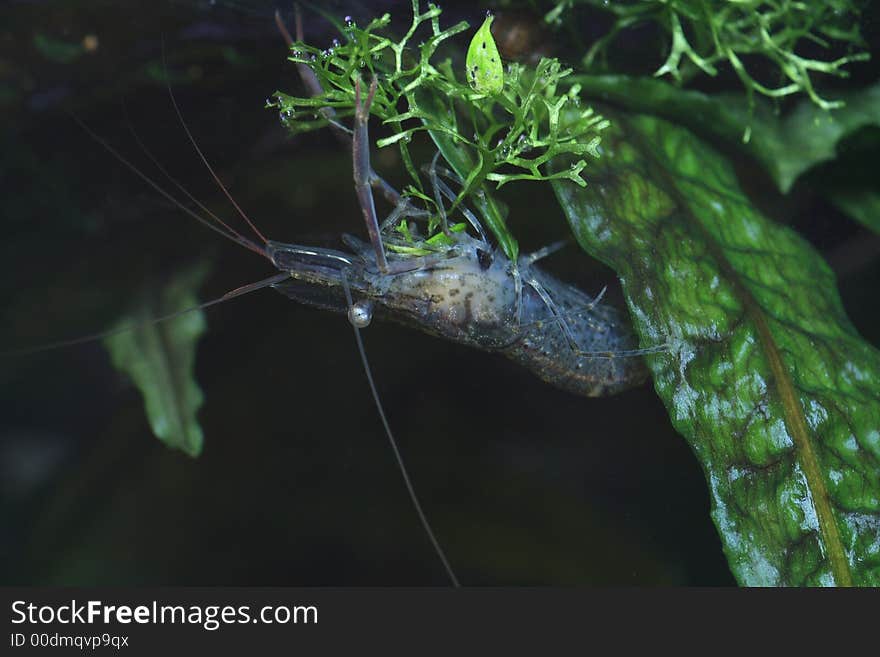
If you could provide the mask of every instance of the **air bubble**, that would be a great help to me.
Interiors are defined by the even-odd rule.
[[[356,301],[350,307],[348,313],[348,318],[351,324],[358,328],[366,328],[370,324],[373,314],[373,304],[369,301]]]

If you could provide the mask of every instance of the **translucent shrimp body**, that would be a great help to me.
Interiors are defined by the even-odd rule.
[[[325,309],[347,312],[343,286],[348,284],[355,298],[366,302],[361,309],[372,307],[377,315],[462,344],[504,355],[531,370],[544,381],[577,394],[594,397],[613,394],[644,382],[648,373],[641,357],[623,357],[619,354],[639,347],[629,325],[613,307],[598,304],[592,297],[539,269],[529,256],[521,256],[516,268],[499,250],[491,251],[486,242],[463,233],[454,236],[455,244],[433,262],[416,263],[412,269],[394,273],[382,273],[369,246],[347,235],[346,240],[358,255],[269,241],[267,252],[278,270],[289,272],[291,279],[272,286],[295,300]]]

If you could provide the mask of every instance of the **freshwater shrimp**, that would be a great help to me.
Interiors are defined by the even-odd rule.
[[[204,583],[221,581],[256,582],[395,582],[439,579],[435,562],[424,555],[424,538],[413,527],[409,504],[399,500],[399,478],[389,468],[387,453],[373,442],[373,420],[362,393],[362,374],[345,369],[352,355],[331,345],[344,335],[336,322],[293,307],[270,321],[238,320],[237,325],[254,324],[253,338],[236,340],[241,349],[217,348],[218,338],[208,338],[199,379],[216,374],[208,399],[225,399],[218,388],[247,389],[248,395],[204,409],[208,447],[203,461],[189,465],[145,437],[137,392],[127,394],[128,419],[122,422],[124,439],[93,442],[118,449],[95,451],[127,473],[125,482],[112,488],[114,522],[105,512],[98,516],[105,527],[123,526],[132,509],[138,518],[128,531],[163,537],[175,526],[164,518],[177,499],[185,504],[176,515],[217,540],[214,549],[175,554],[182,572],[170,581]],[[602,463],[632,450],[629,440],[595,442],[608,456],[595,459],[596,449],[584,450],[584,435],[565,432],[584,420],[593,435],[635,435],[635,416],[625,414],[635,399],[652,399],[642,394],[595,403],[557,395],[512,367],[496,371],[496,358],[464,354],[438,341],[411,342],[410,333],[386,326],[371,333],[371,346],[380,357],[384,396],[394,402],[391,420],[409,445],[404,447],[454,565],[468,574],[467,581],[583,581],[604,533],[621,534],[608,514],[596,515],[593,488],[606,486]],[[340,279],[343,272],[353,294],[354,318],[360,322],[372,315],[401,311],[405,305],[389,309],[365,293],[367,284],[387,281],[379,275],[371,246],[353,240],[334,271],[333,252],[272,244],[277,263],[293,257],[303,278],[278,283],[279,290],[303,300],[309,286],[320,291],[321,303],[349,313]],[[490,269],[506,295],[496,321],[501,333],[481,332],[463,336],[496,351],[519,348],[503,341],[534,329],[559,341],[560,353],[576,354],[534,287],[523,285],[521,330],[513,322],[517,284],[504,272],[504,260],[493,260]],[[480,236],[464,235],[446,260],[465,271],[481,272]],[[259,317],[276,306],[270,299],[250,301],[248,308],[214,315],[214,335],[230,334],[233,316]],[[142,539],[110,543],[145,552],[137,562],[149,567],[144,577],[165,573]],[[656,582],[658,569],[631,547],[613,549],[628,564],[637,561],[640,575]],[[529,577],[498,569],[498,550],[511,550],[521,556],[504,558],[532,564]],[[98,350],[90,349],[68,366],[69,372],[100,370]],[[530,536],[556,536],[554,557],[541,556],[529,542]],[[629,464],[633,476],[649,485],[661,459],[648,457],[651,469]],[[97,582],[120,571],[114,559],[104,559]],[[586,294],[572,297],[578,308],[571,318],[591,308]],[[547,530],[544,518],[551,509],[565,521]],[[70,515],[63,529],[80,517],[54,504],[54,516]],[[540,330],[529,318],[531,312],[549,319]],[[125,510],[124,499],[156,501]],[[224,563],[222,575],[210,575],[209,563]],[[614,505],[643,506],[617,494]],[[188,502],[197,505],[198,514],[182,515]],[[404,274],[414,285],[423,271]],[[270,500],[279,500],[273,511],[262,510]],[[603,302],[593,307],[598,314],[611,307]],[[142,497],[131,487],[143,480]],[[276,514],[286,518],[280,526],[271,522]],[[536,488],[532,479],[554,483]],[[289,339],[271,344],[271,335]],[[532,261],[524,272],[539,271]],[[554,482],[566,482],[562,495]],[[340,542],[343,530],[354,538]],[[66,497],[80,500],[65,486]],[[475,409],[463,415],[456,406]],[[619,417],[608,426],[605,415]],[[579,340],[581,328],[571,328]]]
[[[344,288],[349,318],[356,329],[370,323],[374,304],[390,319],[472,347],[500,353],[533,371],[542,380],[575,393],[590,397],[612,394],[645,382],[648,371],[639,357],[665,348],[639,349],[631,327],[614,308],[600,304],[604,289],[595,299],[541,270],[535,263],[561,247],[554,244],[510,262],[501,250],[494,248],[476,216],[466,208],[461,211],[477,236],[450,232],[443,197],[452,203],[457,197],[439,176],[455,177],[453,173],[437,166],[438,152],[427,172],[432,185],[443,233],[449,242],[438,251],[414,257],[407,252],[391,261],[385,246],[401,223],[412,217],[424,220],[432,216],[429,210],[416,208],[378,175],[370,164],[369,116],[376,85],[375,78],[363,95],[359,75],[355,82],[355,110],[351,141],[355,188],[372,247],[367,248],[349,235],[346,240],[359,259],[334,251],[322,251],[271,242],[267,254],[275,266],[300,283],[327,288]],[[271,284],[293,298],[332,310],[333,304],[315,299],[311,290],[304,296],[289,282]],[[375,187],[395,208],[380,226],[373,197]],[[313,96],[323,92],[313,72],[303,64],[296,65],[303,82]],[[330,108],[320,111],[343,140],[348,136]],[[277,11],[274,19],[289,49],[294,42]],[[296,41],[303,41],[302,15],[296,10]],[[365,299],[352,307],[349,285]],[[302,261],[304,252],[316,261],[313,266]]]
[[[171,101],[196,152],[224,194],[259,241],[244,236],[196,200],[208,219],[181,204],[179,208],[216,232],[267,260],[281,273],[237,289],[217,300],[223,301],[270,286],[289,297],[325,309],[346,311],[352,324],[375,403],[418,517],[453,586],[460,583],[421,506],[385,414],[358,331],[370,324],[375,309],[390,319],[465,345],[502,354],[529,369],[546,382],[584,396],[608,395],[645,382],[647,369],[636,357],[652,351],[636,349],[634,335],[616,311],[539,269],[534,263],[557,248],[546,248],[512,262],[490,244],[477,217],[463,206],[460,210],[479,237],[450,231],[445,235],[450,242],[434,253],[395,256],[386,252],[386,244],[401,221],[411,217],[428,218],[431,212],[411,206],[410,199],[402,197],[371,170],[368,125],[376,83],[375,79],[362,100],[361,79],[357,78],[352,150],[354,184],[372,243],[371,247],[349,234],[344,238],[353,253],[268,240],[235,201],[201,151],[185,123],[172,93]],[[123,164],[173,203],[175,199],[85,125],[81,126]],[[372,193],[373,185],[382,190],[397,207],[380,227]],[[430,173],[444,225],[447,219],[441,195],[452,201],[456,195],[438,179],[435,156]]]
[[[522,365],[547,382],[582,396],[610,395],[645,382],[648,370],[638,356],[652,351],[639,350],[632,329],[615,309],[544,272],[534,263],[553,252],[555,245],[520,257],[515,264],[490,244],[476,217],[465,208],[463,212],[478,234],[477,238],[465,232],[449,233],[450,244],[430,255],[393,257],[386,254],[385,244],[400,220],[426,213],[409,207],[410,200],[395,198],[398,207],[380,227],[369,181],[375,177],[369,164],[368,116],[375,82],[363,102],[358,101],[353,132],[354,176],[372,244],[367,245],[348,235],[346,240],[353,254],[268,241],[266,253],[277,269],[288,273],[292,281],[273,281],[271,286],[295,299],[327,309],[345,309],[355,327],[368,325],[374,309],[387,318],[443,338],[488,351],[498,352]],[[352,306],[347,292],[349,287],[359,302]],[[325,288],[327,295],[315,297],[315,288]],[[454,200],[454,193],[444,187],[448,200]],[[432,169],[434,184],[441,184]],[[360,98],[360,82],[355,87]]]

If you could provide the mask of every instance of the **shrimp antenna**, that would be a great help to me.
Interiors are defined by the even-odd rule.
[[[261,232],[242,209],[224,185],[207,159],[198,145],[187,125],[180,110],[166,74],[166,85],[173,107],[183,129],[201,160],[208,170],[219,187],[234,207],[239,214],[264,244],[269,241]],[[167,63],[166,59],[164,37],[162,40],[162,55],[163,67],[167,72]]]
[[[392,432],[375,384],[358,325],[352,323],[358,350],[375,404],[411,500],[423,527],[450,580],[455,588],[459,588],[460,584],[423,510],[410,478],[401,453]],[[352,309],[352,297],[345,273],[344,271],[341,279],[348,307]]]
[[[215,216],[215,220],[219,222],[219,226],[206,219],[185,205],[141,170],[106,141],[96,133],[74,113],[67,113],[92,139],[97,142],[115,158],[167,200],[200,223],[228,239],[262,256],[267,257],[263,248],[246,238]]]
[[[137,132],[129,116],[126,104],[123,99],[123,109],[126,119],[126,123],[133,138],[141,150],[153,164],[166,178],[170,182],[183,194],[207,215],[231,234],[243,240],[250,241],[234,229],[210,209],[175,178],[171,175],[149,148],[146,145]]]
[[[40,353],[100,340],[122,333],[172,320],[181,316],[225,302],[257,290],[277,284],[289,279],[289,273],[285,272],[256,282],[236,288],[216,298],[195,306],[157,317],[100,332],[41,345],[36,347],[4,352],[0,352],[0,359],[29,356],[36,353]]]

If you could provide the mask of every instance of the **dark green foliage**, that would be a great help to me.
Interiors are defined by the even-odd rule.
[[[673,423],[688,441],[705,469],[714,504],[713,514],[732,569],[741,583],[752,585],[880,585],[880,353],[859,336],[844,313],[830,269],[809,244],[792,231],[764,218],[741,192],[729,164],[685,130],[653,117],[617,117],[603,144],[606,152],[593,174],[594,182],[584,190],[559,181],[553,184],[580,245],[619,272],[634,323],[645,345],[669,343],[670,353],[649,357],[656,390],[666,405]]]
[[[370,112],[391,128],[392,135],[376,141],[379,148],[397,144],[418,196],[429,199],[407,145],[417,133],[429,132],[449,165],[465,182],[457,201],[485,194],[487,181],[499,186],[514,180],[540,181],[563,177],[584,184],[581,174],[587,163],[582,158],[563,171],[551,173],[546,170],[547,162],[564,153],[596,157],[600,131],[608,124],[589,107],[580,107],[577,87],[560,85],[571,72],[554,59],[543,59],[534,70],[514,63],[505,70],[501,92],[486,93],[472,89],[466,78],[464,63],[458,73],[452,59],[436,60],[435,54],[440,44],[469,28],[465,22],[441,30],[439,22],[441,10],[430,3],[423,14],[418,1],[414,0],[412,25],[400,40],[386,35],[391,16],[387,14],[362,28],[353,24],[339,25],[346,41],[326,50],[301,43],[294,44],[291,61],[311,67],[325,92],[316,97],[295,97],[282,93],[275,94],[284,123],[294,132],[325,127],[329,118],[320,109],[331,108],[339,119],[353,114],[357,79],[379,82]],[[510,258],[516,257],[517,247],[498,206],[491,199],[477,200],[476,207]],[[415,37],[423,39],[415,51],[409,49]],[[576,112],[562,111],[575,106]]]
[[[560,0],[546,17],[551,21],[563,20],[567,9],[579,4],[589,5],[613,13],[615,23],[610,32],[595,42],[584,57],[584,63],[588,68],[597,56],[610,46],[619,32],[646,22],[656,22],[667,32],[669,44],[664,63],[655,71],[658,76],[667,75],[680,82],[698,72],[715,77],[721,64],[729,66],[741,80],[751,101],[755,93],[776,98],[804,92],[822,110],[843,106],[842,101],[824,99],[815,89],[814,78],[819,74],[847,77],[847,64],[869,58],[866,52],[853,52],[839,56],[829,55],[825,58],[801,56],[797,53],[805,42],[817,44],[827,51],[842,44],[853,50],[864,45],[859,30],[859,16],[862,3],[849,0],[810,2],[790,0],[628,0],[609,2],[602,0]],[[776,71],[778,80],[772,83],[757,79],[747,62],[747,57],[757,56],[768,61]]]

